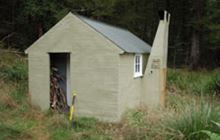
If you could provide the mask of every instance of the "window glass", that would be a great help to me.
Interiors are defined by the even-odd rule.
[[[134,58],[134,77],[138,77],[142,76],[142,55],[140,54],[136,54]]]

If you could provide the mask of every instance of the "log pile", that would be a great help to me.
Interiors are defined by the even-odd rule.
[[[51,81],[50,84],[50,108],[52,108],[52,109],[57,111],[61,113],[63,112],[67,112],[68,110],[67,100],[66,95],[64,91],[60,85],[60,82],[64,82],[64,78],[61,75],[56,67],[52,67],[51,69],[50,80]]]

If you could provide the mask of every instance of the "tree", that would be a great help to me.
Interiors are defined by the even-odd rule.
[[[217,67],[220,66],[220,44],[220,8],[219,10],[220,5],[220,1],[218,0],[207,0],[206,2],[205,11],[202,23],[203,23],[204,28],[203,32],[204,36],[202,38],[204,46],[203,45],[202,52],[202,65],[205,66]]]
[[[200,48],[202,44],[199,42],[201,42],[202,28],[202,20],[204,9],[204,0],[195,0],[192,2],[193,8],[192,24],[192,31],[191,46],[190,59],[191,59],[190,63],[190,67],[193,69],[198,68],[200,56]]]
[[[167,63],[179,67],[187,65],[194,69],[200,66],[208,66],[212,65],[216,67],[220,65],[219,59],[220,47],[219,48],[220,40],[220,0],[167,0],[163,1],[157,0],[61,0],[5,0],[0,2],[0,41],[4,42],[8,47],[12,47],[24,50],[55,24],[70,11],[111,24],[128,29],[135,34],[150,44],[153,42],[159,19],[157,14],[159,10],[167,9],[171,14],[171,18],[169,40],[169,57],[168,62],[173,62],[174,59],[176,63]]]

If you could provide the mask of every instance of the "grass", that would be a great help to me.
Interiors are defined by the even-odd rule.
[[[168,72],[168,84],[172,90],[178,90],[181,92],[185,91],[185,93],[196,94],[198,95],[203,94],[211,94],[211,96],[220,95],[220,69],[218,69],[211,71],[202,70],[198,72],[199,71],[180,70],[171,70],[171,68]]]
[[[166,121],[166,125],[171,131],[171,133],[170,138],[175,139],[183,138],[186,139],[200,139],[204,138],[204,135],[201,133],[199,133],[192,135],[194,133],[203,130],[208,130],[211,132],[215,132],[220,134],[220,128],[217,128],[215,124],[213,124],[213,121],[218,122],[220,122],[220,108],[218,107],[216,107],[202,101],[201,102],[199,105],[194,102],[194,103],[187,105],[185,105],[184,109],[183,107],[181,112],[173,116],[172,116],[170,120]]]
[[[220,134],[220,129],[216,124],[220,123],[220,104],[218,96],[219,94],[219,80],[220,70],[209,71],[193,72],[185,70],[169,70],[168,81],[169,94],[167,100],[166,107],[161,109],[149,110],[146,108],[138,108],[133,110],[129,110],[125,113],[121,122],[117,123],[104,123],[92,118],[78,118],[73,129],[71,127],[69,123],[67,114],[60,114],[49,110],[45,112],[43,112],[37,107],[31,105],[29,99],[27,87],[27,62],[25,57],[9,53],[0,54],[0,140],[8,140],[19,139],[23,140],[28,139],[34,139],[46,140],[50,139],[57,140],[65,139],[70,140],[116,140],[144,140],[142,139],[158,140],[175,139],[180,140],[208,138],[209,134],[213,137]]]

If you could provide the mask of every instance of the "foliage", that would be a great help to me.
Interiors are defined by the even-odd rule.
[[[162,139],[191,139],[195,140],[199,139],[203,136],[211,137],[209,138],[219,137],[220,132],[219,128],[220,116],[219,99],[213,100],[203,97],[202,99],[194,94],[177,94],[176,92],[168,95],[168,98],[166,108],[160,109],[151,109],[141,108],[129,110],[124,116],[121,122],[115,123],[103,123],[93,118],[83,117],[77,117],[74,128],[71,127],[68,118],[68,114],[60,114],[51,110],[43,112],[37,107],[30,105],[29,98],[27,92],[27,79],[18,78],[14,79],[10,79],[7,74],[6,78],[0,77],[0,125],[0,140],[11,139],[51,139],[60,140],[65,139],[82,140],[80,139],[90,140],[103,139],[101,140],[120,139],[138,139],[136,140],[149,139],[155,140]],[[183,88],[189,88],[191,83],[197,81],[189,78],[191,76],[192,72],[181,70],[175,71],[169,70],[168,80],[169,78],[169,85],[180,87],[181,83],[177,80],[192,80],[189,82],[184,82],[184,86],[182,86],[182,90],[187,90]],[[19,55],[10,53],[4,53],[4,55],[0,55],[0,71],[6,68],[10,69],[12,66],[23,65],[27,65],[25,58]],[[196,72],[192,74],[197,75],[198,79],[208,79],[208,77],[218,74],[218,70],[210,72]],[[184,76],[188,78],[183,79]],[[25,71],[19,71],[22,73]]]
[[[210,139],[211,140],[219,140],[220,138],[220,134],[214,133],[210,131],[206,130],[202,130],[197,132],[198,133],[203,133],[207,135]],[[196,133],[195,132],[195,134],[196,134]]]
[[[145,116],[144,112],[138,111],[138,110],[133,112],[131,111],[127,114],[128,120],[129,125],[133,127],[141,127],[139,126],[144,125],[144,116]]]
[[[212,80],[209,84],[209,90],[217,94],[220,94],[220,74],[216,73],[212,78]]]
[[[74,130],[75,128],[75,132],[76,131],[91,130],[92,128],[94,131],[95,127],[95,124],[96,126],[97,120],[95,118],[91,118],[81,117],[83,118],[78,118],[75,123]]]
[[[220,44],[220,19],[219,21],[220,16],[220,12],[219,8],[220,6],[220,2],[216,0],[208,0],[207,3],[206,9],[206,13],[204,17],[203,22],[206,28],[207,37],[205,38],[207,42],[207,43],[212,44],[211,47],[214,48],[218,47],[220,46],[216,44]]]
[[[4,124],[0,123],[0,127],[1,135],[0,140],[9,139],[19,139],[19,136],[20,138],[22,133],[21,130],[19,130],[10,126],[5,126]]]
[[[199,71],[201,72],[196,71],[192,71],[184,70],[186,71],[178,70],[169,70],[168,73],[168,84],[171,88],[173,84],[174,86],[183,91],[184,90],[189,93],[199,94],[205,94],[218,95],[220,94],[219,85],[219,79],[220,73],[219,69],[217,69],[213,71]]]
[[[204,135],[200,133],[199,133],[192,135],[192,134],[201,130],[208,130],[212,132],[216,132],[220,133],[219,129],[215,128],[213,125],[212,121],[213,121],[219,122],[220,120],[220,112],[219,114],[220,108],[216,107],[214,107],[206,103],[202,102],[201,103],[199,106],[195,104],[190,104],[189,106],[185,105],[183,111],[179,117],[177,119],[175,115],[174,117],[176,118],[171,118],[167,125],[171,132],[175,133],[176,134],[171,134],[172,136],[170,137],[177,139],[178,137],[182,137],[185,139],[200,139],[204,137]]]
[[[27,80],[27,69],[26,65],[18,63],[17,62],[14,66],[8,67],[4,67],[6,68],[1,69],[0,74],[3,79],[6,79],[12,81],[22,81]]]
[[[16,54],[16,51],[12,50],[6,50],[6,49],[3,51],[9,51],[4,53],[5,52],[0,53],[0,78],[4,80],[12,81],[13,82],[23,82],[27,81],[27,63],[26,61],[21,55],[17,54],[16,55],[12,53],[15,52]]]
[[[0,14],[1,21],[0,22],[0,40],[5,43],[7,47],[11,48],[12,47],[20,50],[24,50],[40,37],[44,33],[46,32],[70,11],[90,17],[128,29],[150,44],[152,44],[158,24],[158,17],[157,12],[161,9],[166,9],[172,14],[171,18],[169,40],[169,64],[172,66],[182,66],[191,63],[189,58],[190,56],[192,40],[192,29],[196,29],[199,34],[199,47],[197,51],[200,52],[201,58],[200,64],[202,66],[219,67],[219,44],[220,40],[219,35],[220,20],[219,15],[219,6],[220,2],[217,0],[200,0],[205,3],[198,6],[198,2],[189,0],[171,0],[167,1],[151,0],[97,0],[47,0],[49,1],[41,0],[21,0],[23,1],[10,0],[6,1],[1,1]],[[198,10],[203,11],[200,19],[195,18]]]

